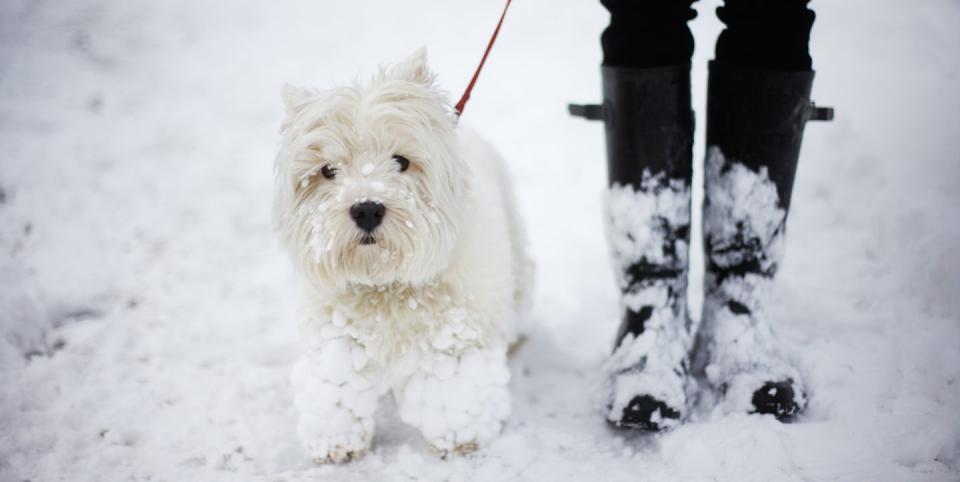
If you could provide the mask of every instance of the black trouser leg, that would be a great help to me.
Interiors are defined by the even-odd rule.
[[[600,0],[611,16],[609,25],[602,34],[601,41],[605,66],[631,67],[636,68],[657,67],[689,64],[694,49],[694,40],[687,23],[696,16],[696,11],[690,7],[695,0]]]
[[[726,26],[717,39],[715,61],[726,64],[774,70],[799,71],[809,71],[812,67],[809,45],[810,32],[815,18],[814,12],[808,8],[809,0],[726,0],[723,6],[717,8],[717,16]]]

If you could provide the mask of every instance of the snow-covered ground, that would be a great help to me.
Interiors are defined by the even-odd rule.
[[[529,341],[511,362],[515,413],[499,441],[474,455],[441,461],[386,411],[373,453],[347,466],[315,466],[302,455],[296,438],[288,374],[295,355],[298,293],[288,262],[279,252],[268,220],[282,83],[337,85],[427,45],[441,84],[458,96],[474,67],[500,9],[499,1],[289,2],[174,0],[159,2],[2,0],[0,15],[0,480],[486,480],[957,480],[960,476],[960,312],[960,123],[960,4],[951,0],[819,0],[814,31],[815,99],[838,108],[835,123],[808,125],[790,218],[787,255],[771,310],[782,338],[790,345],[811,390],[810,408],[797,424],[783,425],[768,417],[719,415],[702,408],[693,421],[664,436],[640,436],[609,430],[597,406],[600,364],[609,351],[617,324],[616,292],[603,237],[601,198],[605,182],[602,126],[567,117],[565,103],[599,98],[599,35],[607,16],[593,1],[517,0],[464,118],[498,147],[512,168],[539,269]],[[720,26],[712,13],[717,1],[699,3],[694,96],[702,127],[705,64]],[[700,244],[693,244],[694,287],[702,280]]]

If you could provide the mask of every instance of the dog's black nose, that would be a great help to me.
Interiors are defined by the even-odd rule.
[[[385,214],[385,207],[382,203],[366,201],[354,204],[350,209],[350,216],[359,228],[368,233],[373,231],[381,222]]]

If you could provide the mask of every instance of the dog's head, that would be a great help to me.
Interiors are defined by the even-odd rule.
[[[287,250],[310,281],[324,286],[382,285],[396,282],[418,284],[429,281],[447,266],[459,232],[469,180],[468,168],[458,154],[454,130],[456,121],[445,94],[434,86],[434,76],[427,67],[424,49],[397,65],[383,68],[367,83],[321,91],[286,87],[284,93],[287,115],[281,130],[282,142],[276,162],[274,221]]]

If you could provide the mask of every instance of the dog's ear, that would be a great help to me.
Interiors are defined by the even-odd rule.
[[[307,102],[307,100],[315,95],[315,92],[310,89],[297,87],[290,84],[285,84],[282,91],[282,97],[287,115],[293,115],[299,112]]]
[[[435,75],[429,68],[427,62],[427,51],[425,47],[420,47],[411,55],[399,64],[398,63],[397,69],[399,76],[405,79],[427,85],[431,85],[435,79]]]

